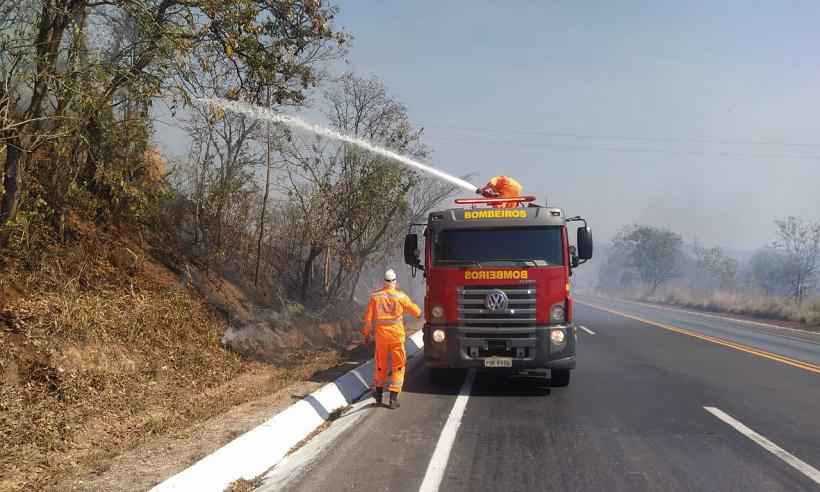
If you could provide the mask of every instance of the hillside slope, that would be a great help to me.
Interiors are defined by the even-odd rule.
[[[235,298],[224,295],[218,311],[208,300],[219,296],[210,291],[206,296],[193,286],[193,277],[209,278],[199,273],[178,275],[158,261],[143,230],[136,228],[99,228],[77,223],[70,225],[76,236],[69,243],[45,246],[34,259],[5,254],[0,271],[0,439],[3,443],[0,452],[0,490],[48,489],[67,477],[105,468],[111,457],[157,436],[179,431],[246,401],[276,391],[292,381],[338,363],[337,347],[348,339],[337,324],[317,328],[311,347],[290,327],[268,341],[268,351],[280,349],[275,365],[252,361],[225,347],[220,341],[232,321],[234,333],[238,328],[231,310],[242,311]],[[210,285],[228,285],[211,274]]]

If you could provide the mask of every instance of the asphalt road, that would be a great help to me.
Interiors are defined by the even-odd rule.
[[[665,324],[669,324],[709,336],[717,337],[798,360],[820,366],[820,332],[812,332],[773,325],[768,323],[734,319],[707,313],[701,313],[689,310],[597,297],[581,297],[582,302],[614,310],[645,319]]]
[[[569,387],[549,389],[542,381],[500,379],[484,373],[461,375],[442,387],[431,384],[423,364],[410,372],[400,410],[365,407],[331,425],[331,437],[317,440],[295,454],[288,472],[272,470],[261,490],[337,491],[348,490],[411,491],[428,490],[459,491],[601,490],[820,491],[820,371],[811,369],[820,359],[817,336],[636,305],[591,299],[601,307],[662,325],[658,326],[586,305],[578,306],[575,319],[589,331],[579,330],[578,364]],[[461,425],[456,430],[451,412],[463,386]],[[744,344],[733,347],[689,334],[690,332]],[[444,467],[440,482],[430,479],[437,467]],[[451,448],[439,443],[454,435]]]

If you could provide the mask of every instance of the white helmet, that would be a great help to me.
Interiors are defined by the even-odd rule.
[[[384,276],[384,280],[387,281],[396,281],[397,277],[396,273],[392,269],[388,269],[385,273]]]

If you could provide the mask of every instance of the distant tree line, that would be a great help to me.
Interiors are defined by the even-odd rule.
[[[643,225],[632,225],[622,228],[613,241],[612,248],[599,273],[598,286],[603,289],[614,291],[621,289],[642,289],[647,296],[652,296],[661,286],[675,281],[687,286],[706,291],[716,290],[749,292],[771,296],[789,298],[799,304],[816,292],[820,275],[820,223],[794,217],[775,221],[775,240],[769,245],[755,252],[743,265],[719,246],[705,247],[695,241],[690,247],[685,244],[681,235],[667,229]]]

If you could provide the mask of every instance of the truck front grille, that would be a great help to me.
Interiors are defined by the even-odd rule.
[[[536,324],[536,289],[534,283],[521,283],[523,284],[493,286],[470,286],[457,289],[459,316],[459,325],[463,326],[486,327],[493,326],[516,327],[532,326]],[[489,310],[486,301],[487,295],[498,289],[506,294],[508,301],[507,307],[502,310]]]

